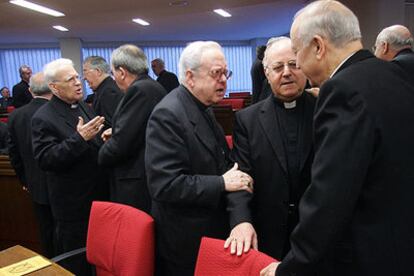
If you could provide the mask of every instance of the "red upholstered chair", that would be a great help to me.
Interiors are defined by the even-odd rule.
[[[87,261],[95,266],[97,276],[152,276],[154,273],[154,221],[148,214],[135,208],[126,205],[108,202],[103,202],[95,201],[92,206],[89,224],[87,240]]]
[[[251,93],[249,92],[232,92],[230,93],[229,94],[229,98],[247,98],[251,96]]]
[[[225,136],[226,140],[226,141],[230,149],[234,148],[233,147],[233,142],[232,135],[227,135]]]
[[[227,99],[223,99],[217,104],[220,105],[231,105],[233,109],[234,110],[238,110],[243,108],[244,106],[244,99],[238,98],[225,98]]]
[[[10,113],[14,111],[15,109],[15,107],[13,106],[7,106],[6,111],[7,109],[7,113]]]
[[[240,256],[232,255],[229,253],[229,249],[224,249],[224,241],[221,240],[203,237],[200,245],[195,272],[194,276],[225,276],[229,275],[236,276],[256,276],[260,274],[260,271],[271,263],[277,261],[269,256],[256,250],[252,250]]]

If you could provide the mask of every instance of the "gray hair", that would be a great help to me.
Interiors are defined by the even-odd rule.
[[[188,44],[181,54],[179,61],[178,67],[179,79],[180,83],[184,83],[186,78],[185,76],[187,70],[195,70],[201,66],[201,58],[203,53],[208,50],[213,49],[217,49],[223,51],[221,47],[217,42],[211,41],[197,41]]]
[[[19,68],[19,73],[20,77],[22,77],[23,71],[23,69],[30,69],[31,70],[30,66],[26,65],[21,65]]]
[[[138,75],[144,73],[148,73],[147,58],[142,49],[134,45],[130,44],[125,44],[116,49],[112,52],[111,61],[112,66],[116,69],[122,67],[134,75]]]
[[[161,58],[157,58],[153,60],[154,61],[151,61],[159,64],[163,67],[165,67],[165,63]]]
[[[263,61],[262,61],[264,69],[265,68],[266,68],[268,64],[269,54],[270,50],[277,44],[278,44],[282,41],[288,41],[292,40],[288,37],[282,36],[278,37],[273,37],[269,39],[266,45],[266,49],[264,55]]]
[[[319,35],[330,41],[335,46],[339,48],[345,47],[347,43],[361,39],[361,34],[358,19],[352,11],[344,5],[337,1],[329,0],[320,0],[311,3],[296,13],[294,19],[294,20],[301,16],[301,22],[300,27],[297,28],[297,33],[303,45],[307,47],[315,35]]]
[[[93,69],[97,69],[103,72],[103,73],[110,74],[110,67],[106,60],[102,57],[98,56],[89,56],[84,60],[83,64],[89,64],[92,70]]]
[[[43,73],[44,72],[40,72],[35,74],[30,78],[29,86],[30,84],[30,90],[34,95],[39,96],[40,96],[52,93],[49,87],[47,82],[45,81],[45,77]]]
[[[53,61],[45,65],[43,72],[45,79],[46,83],[50,83],[56,81],[56,76],[59,70],[63,67],[71,66],[74,67],[74,66],[73,62],[69,59],[61,58]]]
[[[383,42],[384,42],[388,43],[391,48],[396,51],[403,50],[401,49],[408,48],[413,48],[414,44],[413,36],[411,34],[407,28],[401,25],[396,25],[385,28],[381,31],[378,36],[376,40],[375,45],[378,46]]]

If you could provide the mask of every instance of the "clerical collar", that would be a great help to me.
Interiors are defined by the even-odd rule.
[[[296,108],[297,104],[297,100],[301,98],[303,96],[301,95],[296,99],[290,102],[286,102],[282,101],[278,98],[275,96],[273,96],[274,102],[279,106],[284,108],[285,109],[292,109]]]
[[[70,107],[71,109],[75,109],[78,108],[78,103],[74,103],[76,104],[71,104]]]

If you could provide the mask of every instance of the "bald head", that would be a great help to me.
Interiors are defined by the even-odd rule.
[[[376,40],[375,47],[375,55],[379,58],[389,61],[393,59],[399,52],[405,49],[412,49],[413,45],[413,37],[411,33],[408,28],[402,25],[393,25],[382,30],[379,34]]]

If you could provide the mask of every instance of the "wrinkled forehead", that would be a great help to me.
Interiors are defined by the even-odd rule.
[[[78,75],[76,71],[72,66],[68,65],[65,65],[57,69],[56,74],[55,76],[57,80],[65,80],[69,79],[75,75]]]

